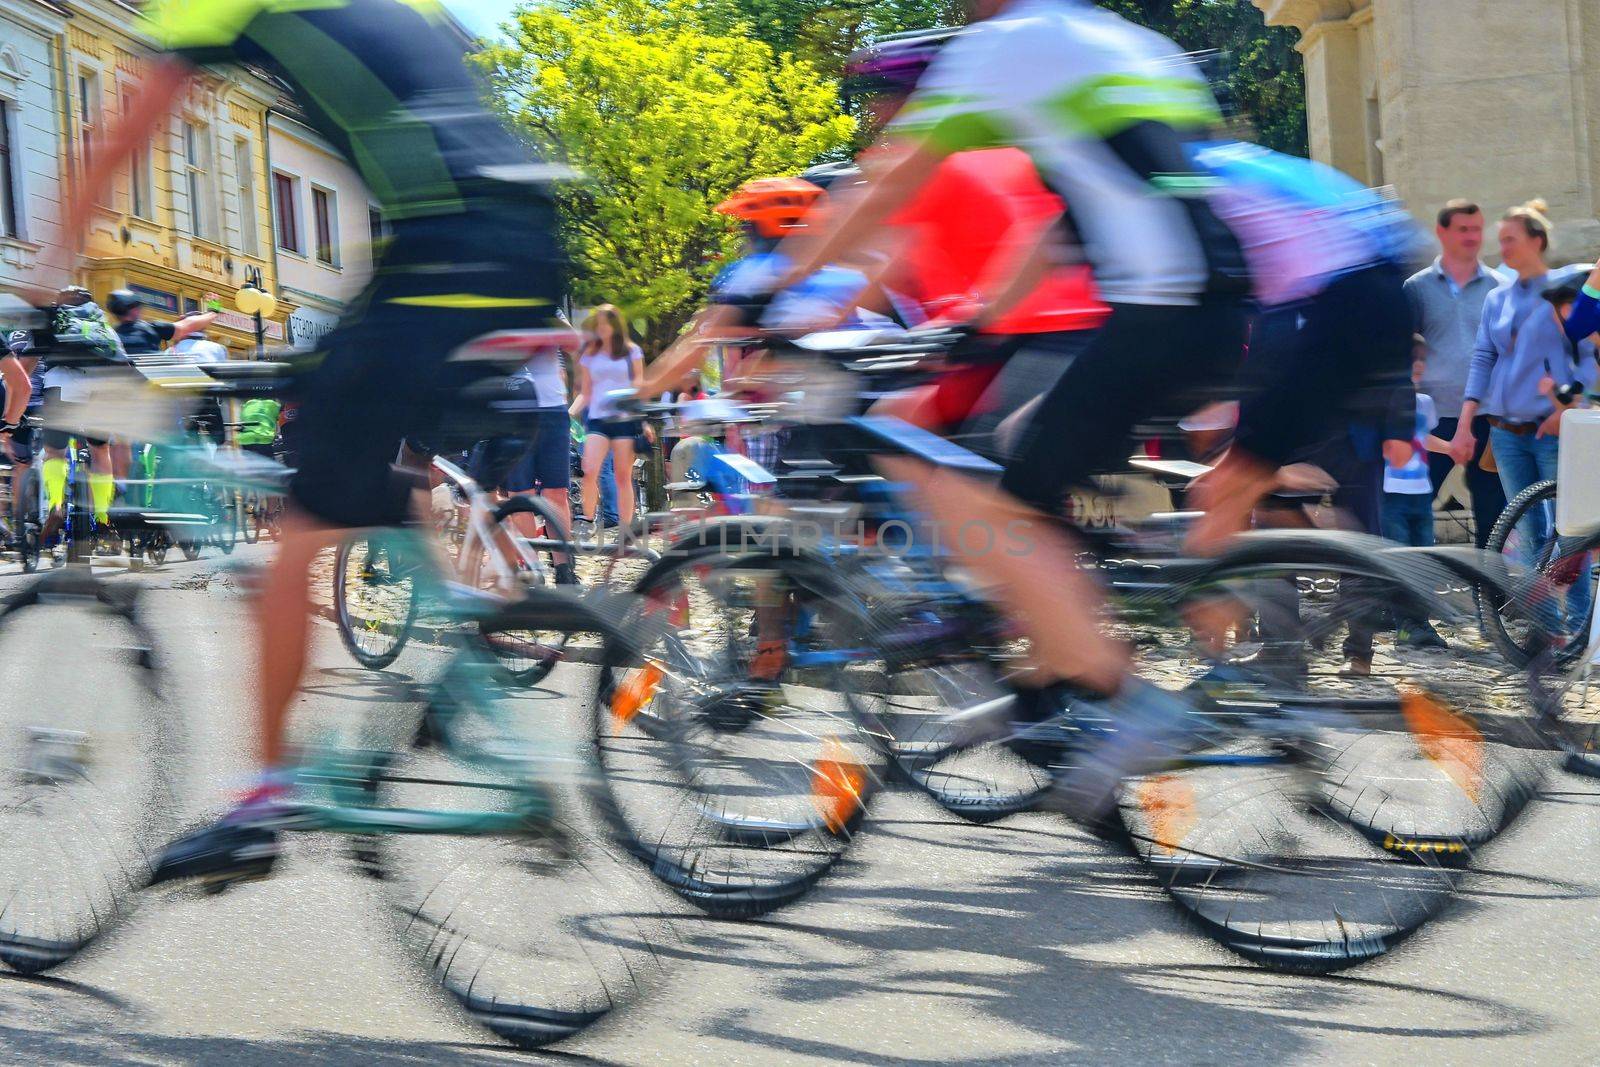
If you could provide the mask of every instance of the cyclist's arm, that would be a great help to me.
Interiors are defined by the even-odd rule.
[[[175,344],[193,335],[206,329],[214,323],[217,317],[217,312],[205,312],[188,316],[174,323],[174,332],[171,341]]]
[[[1600,265],[1598,263],[1587,279],[1564,324],[1566,334],[1575,344],[1585,340],[1600,330]]]
[[[675,386],[691,371],[697,368],[704,360],[703,344],[719,331],[736,329],[740,321],[739,309],[717,304],[703,311],[667,350],[650,363],[644,371],[638,388],[641,396],[654,396]]]
[[[985,265],[985,274],[976,289],[981,310],[973,325],[980,327],[988,326],[1001,318],[1037,288],[1044,279],[1050,264],[1053,230],[1062,213],[1057,213],[1054,218],[1046,220],[1035,219],[1020,221],[1012,226],[1003,243],[1004,252]]]
[[[32,394],[30,372],[16,355],[7,353],[0,361],[0,376],[3,380],[6,396],[4,411],[0,416],[7,425],[19,424],[25,413]]]
[[[165,56],[153,61],[129,108],[120,115],[104,142],[95,147],[89,166],[79,173],[79,179],[69,192],[64,231],[68,242],[81,240],[87,230],[90,214],[96,205],[108,200],[116,176],[150,140],[186,90],[195,68],[187,62],[174,56]]]
[[[821,230],[814,234],[809,231],[785,240],[780,251],[795,265],[781,283],[785,287],[795,284],[862,245],[884,221],[910,201],[930,179],[947,153],[931,139],[900,142],[885,153],[883,165],[857,195],[845,197],[825,214]]]

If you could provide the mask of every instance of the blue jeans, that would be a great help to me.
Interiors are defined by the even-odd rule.
[[[1535,482],[1556,479],[1560,442],[1560,437],[1521,435],[1497,427],[1490,430],[1490,442],[1508,502]],[[1547,506],[1532,510],[1518,527],[1522,548],[1522,562],[1529,566],[1536,565],[1539,554],[1554,535],[1553,510]],[[1565,616],[1572,624],[1558,627],[1557,633],[1567,632],[1586,617],[1591,599],[1591,566],[1586,561],[1580,574],[1567,593],[1565,600]]]
[[[1382,506],[1382,524],[1383,536],[1400,544],[1415,547],[1429,547],[1435,544],[1433,497],[1431,493],[1410,494],[1385,492]]]
[[[608,449],[599,481],[599,515],[605,526],[616,527],[620,521],[618,509],[617,488],[613,457]]]

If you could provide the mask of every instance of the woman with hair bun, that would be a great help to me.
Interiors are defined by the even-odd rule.
[[[1535,482],[1556,478],[1562,405],[1556,393],[1579,382],[1585,391],[1595,385],[1597,368],[1593,344],[1573,345],[1543,297],[1546,290],[1582,280],[1583,267],[1549,268],[1547,264],[1553,233],[1545,202],[1537,199],[1507,211],[1499,224],[1499,242],[1504,267],[1517,274],[1486,297],[1457,434],[1451,445],[1451,454],[1462,464],[1471,458],[1474,443],[1469,424],[1478,413],[1489,417],[1490,445],[1508,501]],[[1589,586],[1586,575],[1572,586],[1569,607],[1580,619],[1588,608]],[[1528,520],[1535,528],[1524,531],[1530,545],[1540,545],[1548,534],[1542,512],[1535,511]]]

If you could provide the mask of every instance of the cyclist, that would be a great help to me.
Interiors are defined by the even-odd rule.
[[[1076,542],[1048,521],[1071,485],[1123,458],[1129,428],[1194,386],[1231,380],[1243,348],[1244,300],[1256,286],[1240,239],[1218,216],[1213,197],[1228,180],[1190,157],[1190,148],[1221,118],[1203,76],[1169,41],[1082,0],[978,0],[975,25],[945,46],[890,129],[890,142],[864,191],[835,211],[826,229],[797,235],[781,251],[796,264],[780,283],[791,282],[862,241],[918,194],[946,158],[959,151],[1010,143],[1028,150],[1049,186],[1062,195],[1109,315],[1085,349],[1044,396],[998,486],[914,460],[888,461],[890,475],[916,486],[926,513],[950,530],[976,519],[1005,532],[988,551],[962,553],[1030,636],[1038,671],[1010,714],[1025,723],[1056,715],[1070,693],[1077,713],[1118,723],[1057,778],[1057,804],[1093,822],[1107,814],[1120,779],[1158,764],[1193,735],[1197,726],[1183,698],[1130,676],[1130,653],[1098,626],[1099,589],[1075,564]],[[1211,486],[1237,494],[1243,511],[1218,520],[1241,527],[1297,441],[1277,436],[1302,429],[1283,418],[1261,418],[1246,448],[1236,448]],[[1376,318],[1345,306],[1344,322],[1317,325],[1329,337],[1387,348],[1386,316],[1405,307],[1397,276],[1392,295],[1377,277],[1353,271],[1347,288],[1375,294]],[[1305,414],[1307,393],[1279,393],[1275,400]],[[1310,392],[1319,408],[1337,397]],[[1403,366],[1409,338],[1408,326],[1400,333]],[[1205,536],[1215,538],[1227,528],[1215,523]]]
[[[20,516],[24,507],[36,507],[37,501],[23,500],[24,484],[36,453],[37,431],[22,425],[24,417],[38,414],[43,402],[42,372],[37,367],[37,360],[27,355],[33,348],[33,336],[28,330],[17,330],[10,335],[7,342],[7,354],[2,357],[4,386],[0,393],[5,399],[0,408],[5,414],[4,435],[6,450],[12,461],[11,485],[14,514]],[[12,529],[13,543],[21,536],[21,528]],[[17,390],[20,407],[12,402],[11,393]],[[15,385],[18,376],[27,386],[25,391]]]
[[[144,316],[145,302],[137,293],[128,289],[117,289],[108,294],[105,307],[111,316],[125,351],[131,356],[147,355],[159,352],[163,343],[175,344],[194,334],[199,333],[212,324],[217,316],[215,308],[221,306],[215,294],[207,294],[204,306],[214,309],[186,316],[173,323],[147,320]]]
[[[103,201],[115,175],[164,123],[203,63],[240,61],[270,71],[287,85],[318,133],[342,150],[377,199],[393,231],[355,317],[326,339],[321,361],[306,377],[297,416],[298,464],[282,523],[280,549],[259,590],[259,715],[261,780],[219,825],[173,844],[156,868],[156,880],[230,873],[277,851],[277,827],[287,815],[284,723],[305,666],[311,560],[355,528],[399,524],[406,516],[412,484],[391,469],[405,436],[429,437],[439,427],[446,399],[493,369],[449,358],[468,341],[491,332],[549,327],[564,275],[549,185],[561,169],[539,162],[489,114],[441,5],[429,0],[167,0],[145,6],[149,31],[165,52],[152,63],[141,91],[84,173],[67,213],[67,233],[81,236],[92,205]]]

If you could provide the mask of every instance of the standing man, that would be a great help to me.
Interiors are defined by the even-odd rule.
[[[1434,435],[1448,442],[1456,437],[1467,378],[1487,295],[1503,282],[1479,258],[1484,238],[1485,217],[1477,204],[1461,199],[1449,201],[1438,213],[1436,231],[1443,253],[1428,267],[1408,279],[1404,287],[1413,309],[1417,333],[1423,337],[1425,366],[1418,389],[1433,398],[1439,419]],[[1476,544],[1481,548],[1506,503],[1498,474],[1483,470],[1482,461],[1489,434],[1488,418],[1479,415],[1471,423],[1476,446],[1464,472],[1473,507]],[[1429,455],[1430,479],[1435,496],[1456,462],[1447,452]]]
[[[127,289],[120,289],[112,292],[107,298],[106,307],[114,319],[116,332],[122,340],[125,351],[131,356],[159,353],[162,343],[178,343],[193,334],[201,332],[217,318],[215,308],[220,304],[215,294],[208,294],[204,305],[211,310],[186,316],[173,324],[144,319],[144,303],[137,293]]]

